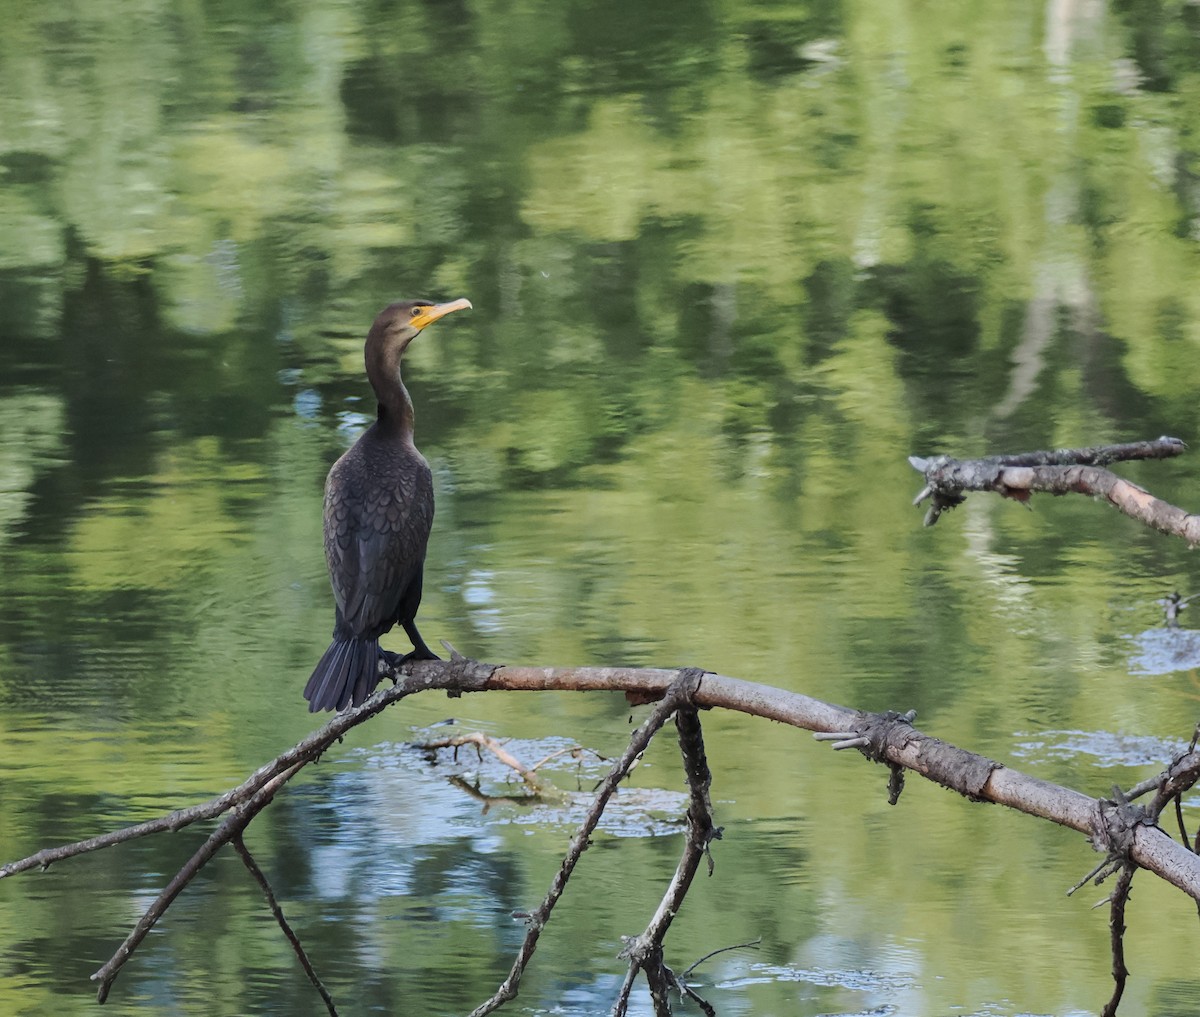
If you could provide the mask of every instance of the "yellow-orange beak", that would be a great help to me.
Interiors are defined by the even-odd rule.
[[[409,323],[411,327],[420,330],[437,320],[453,312],[463,309],[471,309],[472,305],[468,299],[461,298],[454,301],[422,307],[419,314],[413,316]]]

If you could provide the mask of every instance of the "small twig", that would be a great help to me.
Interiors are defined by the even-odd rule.
[[[853,729],[848,730],[814,733],[814,739],[820,741],[831,741],[833,750],[859,749],[870,760],[884,763],[889,767],[888,798],[889,805],[897,805],[905,786],[904,767],[887,758],[887,745],[905,741],[917,716],[915,709],[902,714],[892,711],[880,714],[860,714]]]
[[[282,931],[290,943],[310,981],[325,1003],[331,1017],[339,1017],[334,1001],[317,974],[301,943],[285,917],[269,882],[246,846],[241,831],[232,838],[233,845],[246,867],[262,889],[270,909]]]
[[[762,941],[761,937],[754,940],[743,943],[722,947],[712,951],[704,955],[683,971],[680,977],[685,978],[691,974],[694,970],[707,960],[722,953],[745,948],[756,948],[761,945]]]
[[[586,752],[592,755],[600,762],[611,762],[609,758],[592,749],[578,746],[574,746],[561,749],[551,753],[530,766],[530,770],[535,772],[553,760],[564,755],[570,755],[579,761]]]
[[[1145,814],[1148,821],[1156,825],[1161,814],[1168,804],[1173,803],[1182,843],[1187,848],[1190,840],[1187,831],[1182,806],[1183,795],[1190,790],[1200,777],[1200,758],[1190,749],[1176,755],[1166,769],[1150,781],[1144,781],[1136,789],[1140,794],[1144,784],[1156,791],[1149,805],[1145,807]],[[1125,802],[1132,800],[1133,794],[1125,795]]]
[[[1180,455],[1187,450],[1187,445],[1181,440],[1166,435],[1153,440],[1071,449],[1043,450],[1022,453],[997,455],[968,460],[959,460],[959,464],[979,464],[989,467],[1087,466],[1105,466],[1114,462],[1169,458]],[[920,471],[924,466],[918,466],[916,460],[924,464],[929,462],[913,455],[909,461]]]
[[[1125,929],[1124,916],[1125,906],[1129,896],[1135,868],[1131,865],[1126,865],[1122,870],[1111,896],[1110,926],[1112,953],[1112,972],[1114,983],[1113,995],[1101,1012],[1101,1017],[1114,1017],[1122,997],[1129,972],[1125,964],[1123,941]]]
[[[1066,896],[1071,896],[1094,879],[1097,885],[1103,882],[1115,869],[1111,858],[1106,857],[1066,892]],[[1106,869],[1111,870],[1105,873]]]
[[[1149,807],[1151,812],[1159,812],[1169,799],[1187,792],[1200,778],[1200,755],[1193,745],[1186,750],[1176,755],[1164,771],[1137,784],[1126,793],[1126,798],[1132,801],[1152,791],[1156,792],[1156,804]]]
[[[870,739],[864,736],[846,732],[817,732],[813,736],[816,741],[830,741],[834,743],[832,747],[839,751],[854,748],[861,748],[870,745]]]

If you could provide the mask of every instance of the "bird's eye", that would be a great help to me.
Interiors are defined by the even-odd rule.
[[[414,306],[411,310],[411,316],[415,318],[421,314],[423,309],[419,306]]]

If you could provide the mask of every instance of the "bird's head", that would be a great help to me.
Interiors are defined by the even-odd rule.
[[[410,300],[393,303],[380,312],[373,324],[368,337],[368,347],[374,344],[401,354],[423,328],[454,311],[472,308],[470,301],[461,298],[447,303],[437,303],[426,300]]]
[[[411,431],[412,417],[411,401],[401,379],[401,359],[410,342],[429,324],[455,311],[473,307],[467,299],[462,298],[446,303],[436,303],[426,300],[407,300],[389,305],[376,318],[367,337],[364,356],[368,378],[378,398],[380,419],[390,417]]]

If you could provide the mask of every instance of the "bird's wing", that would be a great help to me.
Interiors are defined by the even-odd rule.
[[[325,551],[339,614],[345,626],[356,636],[375,638],[387,631],[398,619],[398,613],[409,587],[422,570],[433,513],[432,481],[427,466],[390,488],[381,484],[335,483],[332,472],[325,493]]]

